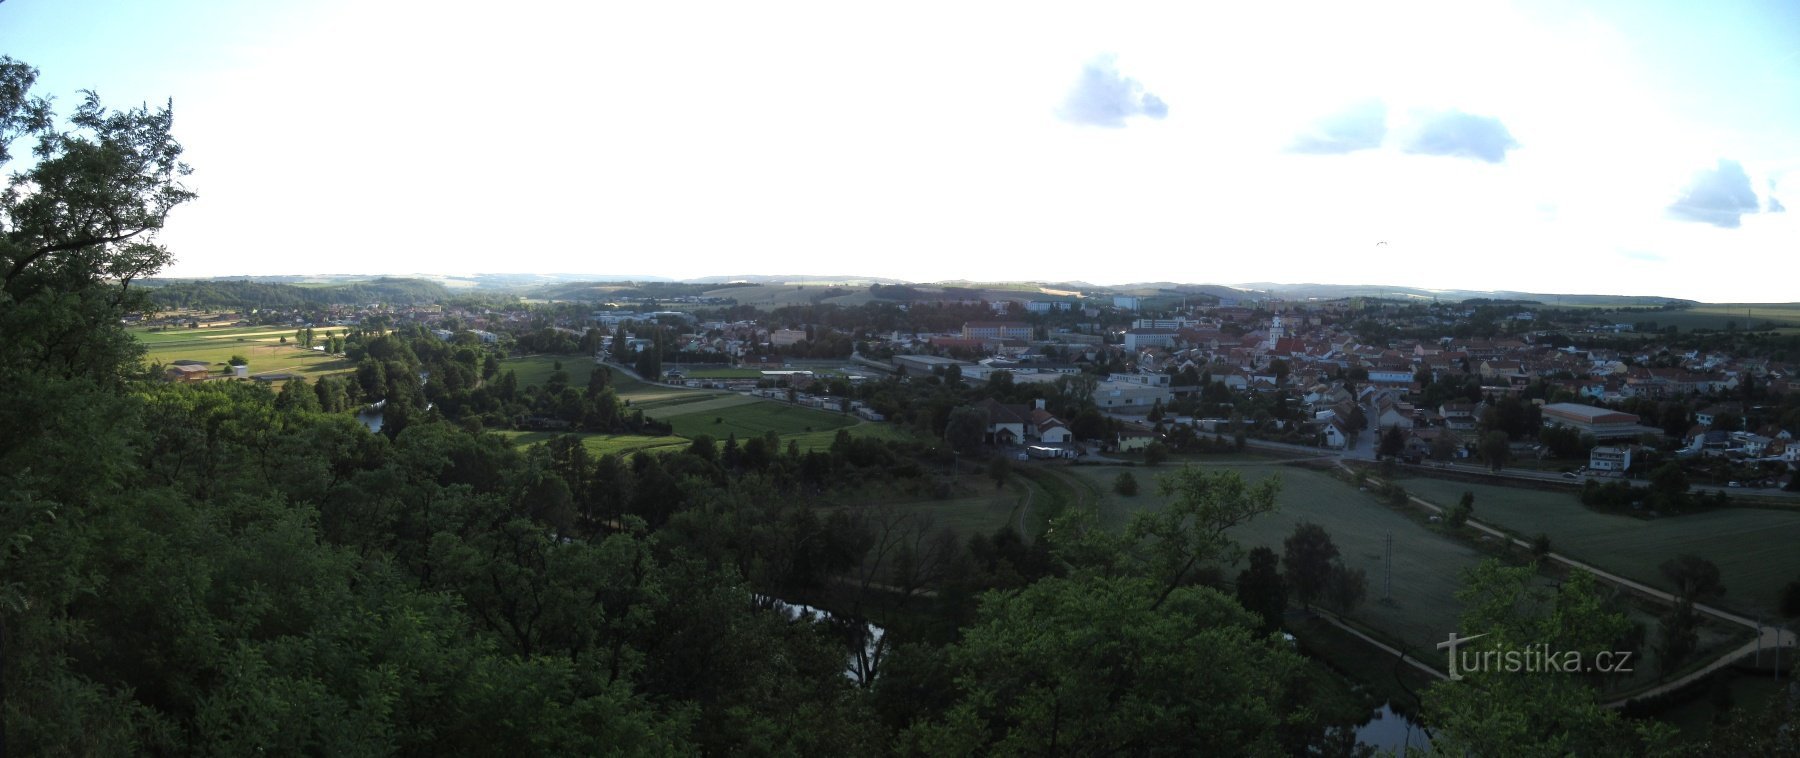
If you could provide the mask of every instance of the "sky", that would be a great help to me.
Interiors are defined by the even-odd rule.
[[[1800,197],[1800,4],[1775,0],[1464,3],[559,3],[7,0],[0,2],[0,52],[40,69],[37,91],[70,108],[85,88],[115,107],[170,101],[199,199],[173,212],[162,237],[177,259],[164,275],[487,273],[585,273],[690,277],[753,274],[861,275],[913,280],[1386,284],[1432,288],[1674,296],[1721,302],[1799,301],[1800,220],[1783,208]]]

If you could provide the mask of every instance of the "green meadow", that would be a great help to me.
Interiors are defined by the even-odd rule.
[[[290,373],[312,378],[354,370],[354,364],[346,359],[299,347],[293,343],[294,330],[266,327],[150,330],[145,328],[131,329],[130,333],[146,348],[145,363],[170,365],[179,360],[199,360],[211,364],[216,375],[227,370],[228,361],[234,356],[245,357],[251,377],[276,373]],[[315,329],[315,338],[335,330]],[[289,344],[281,344],[281,337],[289,338]]]

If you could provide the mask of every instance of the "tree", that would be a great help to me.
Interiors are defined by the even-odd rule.
[[[1011,462],[1003,455],[996,455],[989,462],[987,466],[987,475],[995,481],[996,489],[1003,488],[1011,474]]]
[[[1539,533],[1532,539],[1530,548],[1532,556],[1538,560],[1542,560],[1548,557],[1552,550],[1551,539],[1546,533]]]
[[[1265,633],[1274,632],[1280,628],[1287,601],[1287,588],[1279,569],[1279,558],[1274,551],[1267,547],[1256,547],[1248,553],[1248,567],[1237,575],[1236,596],[1242,606],[1258,616],[1262,621],[1261,629]]]
[[[1691,601],[1681,597],[1661,619],[1661,635],[1658,649],[1660,671],[1665,677],[1679,670],[1698,648],[1698,617]]]
[[[1673,727],[1649,721],[1629,720],[1600,702],[1599,690],[1582,676],[1570,674],[1525,674],[1492,666],[1472,666],[1483,654],[1532,649],[1575,652],[1591,662],[1599,652],[1624,650],[1633,626],[1626,614],[1589,572],[1574,570],[1559,585],[1544,585],[1533,566],[1508,566],[1490,559],[1471,570],[1457,596],[1465,606],[1459,630],[1463,636],[1484,635],[1459,646],[1454,653],[1459,679],[1434,683],[1423,698],[1425,715],[1433,725],[1433,750],[1447,755],[1486,755],[1500,745],[1508,755],[1654,754],[1673,737]]]
[[[989,421],[986,409],[975,406],[962,406],[951,411],[944,432],[946,442],[954,449],[963,453],[971,453],[979,449],[987,433]]]
[[[1121,471],[1115,479],[1113,485],[1113,490],[1118,494],[1129,497],[1136,496],[1139,491],[1139,486],[1135,477],[1128,471]]]
[[[1149,576],[1163,583],[1163,598],[1187,581],[1195,567],[1212,561],[1235,562],[1241,552],[1236,542],[1228,536],[1230,529],[1276,510],[1282,480],[1274,475],[1253,486],[1248,484],[1237,471],[1210,472],[1197,467],[1185,466],[1159,478],[1159,490],[1170,501],[1161,511],[1135,513],[1125,532],[1126,541],[1136,546]]]
[[[1195,755],[1280,753],[1278,731],[1301,659],[1257,631],[1260,621],[1217,590],[1185,586],[1164,597],[1155,582],[1140,578],[1083,577],[1043,579],[1019,591],[984,595],[977,620],[950,649],[948,680],[955,683],[955,701],[941,716],[913,725],[900,737],[907,753],[933,755]]]
[[[1475,500],[1473,492],[1465,491],[1457,504],[1447,510],[1445,520],[1453,528],[1461,528],[1472,515]]]
[[[1329,535],[1322,526],[1303,520],[1285,541],[1283,562],[1287,584],[1304,607],[1308,607],[1324,590],[1339,554]]]
[[[1685,471],[1679,462],[1669,461],[1657,467],[1650,475],[1650,492],[1652,507],[1659,511],[1680,510],[1688,499],[1690,484]]]
[[[1323,588],[1322,601],[1340,614],[1350,613],[1363,601],[1367,591],[1367,583],[1366,572],[1360,568],[1348,568],[1339,561],[1333,563]]]
[[[1478,450],[1483,460],[1489,465],[1490,469],[1497,472],[1503,469],[1510,456],[1510,443],[1506,433],[1499,431],[1488,431],[1481,436]]]
[[[1781,615],[1791,619],[1800,617],[1800,581],[1792,581],[1785,585],[1781,593],[1779,605]]]
[[[1404,449],[1405,437],[1397,425],[1392,425],[1383,430],[1378,449],[1378,455],[1384,457],[1398,456]]]
[[[1725,596],[1725,591],[1717,565],[1704,558],[1691,554],[1682,554],[1659,565],[1659,572],[1673,586],[1677,597],[1688,602],[1712,600]]]
[[[228,363],[229,365],[234,367],[247,365],[248,361],[242,355],[234,354],[229,358]]]
[[[1144,459],[1147,466],[1157,466],[1167,460],[1169,453],[1168,447],[1159,441],[1154,441],[1144,448]]]

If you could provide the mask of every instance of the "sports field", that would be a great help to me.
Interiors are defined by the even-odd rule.
[[[1665,560],[1682,553],[1693,553],[1717,564],[1728,595],[1719,604],[1753,615],[1774,613],[1782,587],[1800,578],[1800,551],[1794,548],[1795,535],[1800,533],[1800,511],[1735,508],[1664,518],[1644,519],[1595,511],[1582,506],[1575,494],[1417,477],[1402,481],[1410,492],[1440,505],[1454,504],[1464,490],[1475,493],[1475,519],[1525,535],[1548,534],[1555,551],[1650,585],[1671,590],[1658,568]]]
[[[178,360],[196,360],[210,363],[215,372],[224,372],[231,357],[235,355],[247,359],[251,377],[275,373],[291,373],[311,378],[354,370],[354,364],[346,359],[292,345],[294,330],[265,327],[206,329],[172,329],[157,332],[142,328],[128,330],[146,349],[145,363],[171,364]],[[322,338],[328,330],[315,328],[315,338]],[[281,337],[289,337],[289,344],[280,344]]]

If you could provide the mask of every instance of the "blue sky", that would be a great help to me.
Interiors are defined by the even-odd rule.
[[[201,199],[175,212],[164,237],[178,258],[169,274],[571,272],[693,276],[757,273],[855,274],[913,279],[1387,283],[1427,287],[1669,295],[1719,301],[1797,300],[1791,277],[1800,225],[1785,209],[1800,192],[1800,6],[1777,2],[1226,4],[848,3],[270,3],[8,0],[0,3],[0,51],[41,69],[38,91],[69,104],[86,87],[116,106],[171,99]]]

